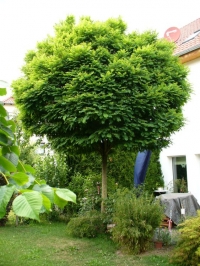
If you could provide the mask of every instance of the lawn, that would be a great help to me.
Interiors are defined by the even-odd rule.
[[[127,266],[131,265],[138,266],[147,266],[160,265],[162,266],[173,265],[168,262],[168,258],[170,254],[170,249],[165,248],[161,250],[152,250],[145,254],[136,256],[132,255],[124,254],[113,243],[108,237],[102,237],[90,239],[80,239],[67,236],[66,231],[66,224],[62,223],[40,223],[42,224],[32,223],[28,225],[20,225],[16,227],[13,225],[8,225],[4,227],[0,227],[0,266],[63,266],[102,266],[106,265],[111,266]]]

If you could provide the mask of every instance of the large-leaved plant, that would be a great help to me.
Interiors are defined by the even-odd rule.
[[[49,186],[46,182],[37,180],[34,175],[35,171],[30,165],[24,164],[19,160],[20,150],[17,143],[15,133],[15,123],[8,118],[7,112],[2,103],[0,105],[0,176],[4,184],[0,186],[0,219],[6,215],[6,209],[11,200],[14,199],[12,203],[12,208],[15,214],[18,216],[34,219],[40,221],[39,217],[40,213],[51,211],[52,204],[56,204],[59,208],[64,208],[68,201],[76,203],[76,196],[73,192],[66,188],[57,188]],[[0,94],[1,96],[6,94],[6,89],[0,88]]]

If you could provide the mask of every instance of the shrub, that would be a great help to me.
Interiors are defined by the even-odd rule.
[[[79,173],[76,173],[72,178],[71,182],[70,182],[68,187],[69,187],[71,191],[72,187],[74,189],[77,196],[77,205],[72,207],[75,209],[76,213],[83,215],[86,212],[94,210],[100,210],[101,196],[99,191],[99,195],[98,193],[97,184],[99,181],[99,175],[93,174],[89,174],[85,176]]]
[[[60,208],[54,204],[52,204],[52,207],[50,212],[41,214],[41,218],[45,221],[46,220],[52,222],[67,222],[65,223],[69,222],[69,221],[71,217],[71,213],[67,213],[65,210],[65,208],[63,209]],[[67,205],[69,205],[68,203]]]
[[[104,202],[105,202],[105,209],[104,218],[104,222],[108,224],[113,224],[113,219],[114,205],[116,193],[112,193],[114,194],[109,194],[107,198]]]
[[[76,210],[79,215],[84,215],[84,213],[95,210],[100,212],[101,206],[101,181],[100,183],[101,177],[95,173],[91,173],[86,176],[84,176],[80,173],[76,173],[72,178],[71,182],[69,183],[68,188],[76,193],[77,197],[77,202],[76,206],[72,205]],[[108,182],[108,186],[109,194],[115,191],[116,191],[116,185],[113,178],[109,178]]]
[[[164,228],[161,233],[162,241],[164,246],[169,246],[172,242],[171,243],[172,240],[170,231],[166,228]]]
[[[190,218],[186,219],[183,223],[178,226],[180,233],[179,239],[171,257],[171,262],[181,266],[195,266],[199,265],[200,261],[200,229],[199,231],[200,225],[200,210],[197,211],[197,216]]]
[[[154,231],[160,224],[163,216],[163,209],[158,201],[144,192],[138,195],[137,190],[129,190],[125,189],[117,192],[117,196],[115,200],[114,207],[113,221],[116,225],[112,231],[113,236],[113,240],[118,243],[129,251],[136,254],[143,252],[147,250],[151,241],[153,237]]]
[[[147,171],[144,183],[144,189],[150,193],[153,194],[154,190],[155,190],[159,187],[163,187],[164,185],[164,180],[163,175],[161,169],[161,165],[159,159],[160,151],[158,150],[152,152],[149,165]]]
[[[106,225],[103,222],[103,218],[101,214],[101,213],[94,211],[90,212],[88,212],[83,215],[77,217],[71,218],[68,224],[67,225],[67,233],[72,236],[75,237],[83,238],[84,237],[90,238],[95,237],[100,234],[105,233],[106,229]]]
[[[115,180],[119,185],[119,187],[125,187],[131,189],[133,185],[134,179],[134,167],[136,159],[138,152],[136,151],[128,151],[123,149],[123,147],[119,147],[115,149],[114,149],[113,153],[110,153],[108,165],[108,177],[110,178],[111,177],[115,179]],[[160,150],[154,150],[152,152],[150,160],[145,179],[144,184],[144,189],[149,192],[153,194],[153,191],[159,187],[163,187],[164,185],[164,181],[161,169],[161,165],[159,159]]]
[[[167,228],[159,227],[154,231],[154,235],[153,239],[156,243],[157,241],[159,242],[163,242],[161,243],[165,246],[168,246],[172,244],[172,239],[171,235],[172,235],[170,231]]]
[[[71,171],[65,161],[65,157],[66,156],[55,153],[53,155],[47,154],[43,156],[40,156],[36,161],[34,165],[34,167],[36,171],[36,175],[39,179],[43,179],[51,186],[55,186],[61,188],[67,187],[69,186],[70,172]]]

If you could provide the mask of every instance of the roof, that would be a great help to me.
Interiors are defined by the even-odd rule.
[[[4,100],[3,99],[3,104],[6,105],[14,105],[14,100],[12,96],[8,98]]]
[[[178,56],[184,55],[188,53],[196,50],[200,48],[200,18],[199,18],[194,21],[190,23],[179,29],[180,31],[180,36],[178,40],[176,42],[177,47],[176,48],[174,54]]]

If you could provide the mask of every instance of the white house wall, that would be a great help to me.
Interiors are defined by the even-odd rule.
[[[172,144],[167,148],[162,150],[160,157],[161,166],[164,178],[165,183],[165,187],[173,180],[172,161],[172,157],[182,156],[186,156],[187,169],[188,191],[192,193],[200,204],[200,192],[199,194],[200,186],[200,70],[200,58],[199,58],[185,64],[189,67],[190,72],[188,76],[188,80],[192,86],[193,94],[192,92],[191,98],[184,107],[183,111],[186,122],[185,126],[178,132],[172,136]]]
[[[15,116],[18,114],[16,113],[18,113],[16,108],[15,105],[6,104],[5,106],[4,104],[4,107],[7,111],[9,115],[9,117],[10,119]]]

